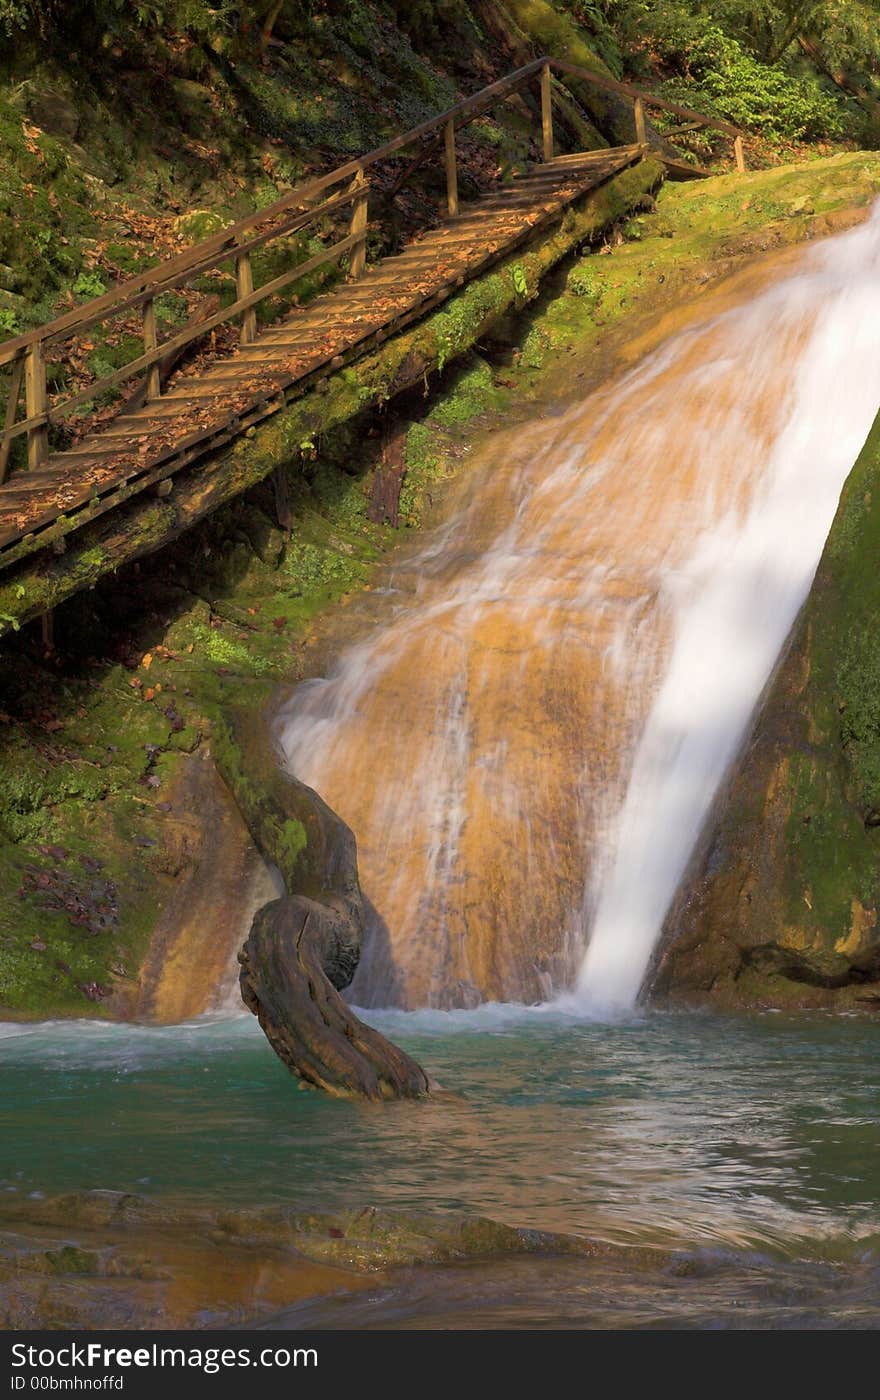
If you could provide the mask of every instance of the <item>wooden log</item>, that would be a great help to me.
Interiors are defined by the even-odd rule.
[[[280,872],[286,893],[257,911],[247,941],[239,954],[241,993],[246,1006],[256,1015],[273,1049],[297,1078],[334,1096],[375,1100],[424,1096],[436,1087],[416,1062],[356,1017],[338,993],[349,985],[360,958],[366,910],[358,879],[356,846],[352,832],[315,792],[284,772],[278,763],[266,722],[251,703],[228,707],[213,727],[211,747],[217,766],[231,791],[258,850]]]
[[[737,136],[734,141],[734,152],[737,171],[744,174],[746,170],[742,136]]]

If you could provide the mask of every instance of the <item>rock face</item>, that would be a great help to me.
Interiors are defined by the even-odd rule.
[[[781,666],[770,685],[751,740],[732,779],[705,854],[672,913],[652,983],[653,1000],[747,1005],[880,1007],[880,629],[880,570],[880,422],[878,418],[845,486],[814,584]]]
[[[233,792],[258,850],[280,871],[287,893],[257,911],[247,940],[239,955],[241,995],[279,1057],[302,1082],[340,1097],[363,1097],[374,1100],[425,1095],[434,1086],[415,1060],[356,1018],[339,993],[352,981],[360,956],[364,919],[354,835],[314,791],[281,772],[257,712],[240,709],[227,713],[226,728],[215,737],[215,758]]]

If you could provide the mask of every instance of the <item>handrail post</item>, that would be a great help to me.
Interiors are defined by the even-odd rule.
[[[644,104],[641,96],[634,99],[633,105],[635,128],[636,144],[647,144],[647,134]]]
[[[144,302],[142,310],[142,326],[143,342],[145,354],[149,354],[156,350],[158,345],[157,325],[154,299],[150,298]],[[150,401],[161,396],[161,383],[159,366],[158,362],[154,362],[146,369],[146,400]]]
[[[27,453],[29,470],[35,470],[44,464],[48,457],[47,392],[46,369],[42,341],[37,340],[28,348],[25,358],[25,380],[26,414],[28,419],[35,418],[44,420],[27,430]]]
[[[24,371],[24,354],[19,354],[12,364],[11,379],[9,395],[7,402],[5,420],[5,435],[10,433],[15,421]],[[5,482],[8,472],[8,466],[12,443],[12,436],[4,435],[0,445],[0,483]]]
[[[541,93],[541,106],[543,157],[545,164],[553,159],[554,147],[552,108],[551,71],[549,63],[545,63],[542,68],[540,81]]]
[[[450,118],[446,124],[445,131],[445,166],[446,174],[448,215],[452,218],[457,217],[459,210],[457,172],[455,142],[455,127],[454,120]]]
[[[734,141],[734,152],[737,171],[740,173],[746,173],[743,145],[742,135],[737,135]]]
[[[353,246],[350,265],[350,274],[352,278],[360,278],[364,273],[366,266],[366,243],[368,220],[368,189],[363,167],[360,167],[355,176],[351,189],[359,192],[354,202],[350,233],[352,237],[358,237],[358,242]]]
[[[241,300],[250,295],[254,290],[253,276],[250,252],[246,251],[237,255],[235,261],[236,299]],[[257,333],[257,315],[255,307],[250,307],[243,312],[239,338],[240,344],[248,344],[255,340]]]

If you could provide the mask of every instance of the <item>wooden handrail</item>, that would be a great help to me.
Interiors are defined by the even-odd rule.
[[[603,89],[626,97],[634,102],[640,100],[644,106],[667,111],[682,118],[699,122],[702,127],[716,129],[733,138],[743,136],[742,130],[720,119],[699,113],[692,109],[668,101],[643,89],[608,78],[565,60],[549,60],[553,69],[587,81]]]
[[[363,156],[354,159],[328,173],[297,186],[288,195],[148,270],[120,284],[109,292],[40,327],[0,344],[0,367],[36,342],[66,338],[84,328],[85,312],[90,318],[90,325],[107,318],[107,312],[116,313],[118,303],[126,302],[178,273],[195,274],[202,272],[201,262],[226,248],[226,258],[238,238],[250,229],[291,208],[297,208],[326,189],[356,175],[452,120],[478,115],[477,111],[522,85],[538,72],[546,60],[541,59],[526,65],[434,118],[429,119]],[[322,205],[308,212],[311,220],[322,216]]]
[[[0,344],[0,366],[12,366],[12,389],[4,426],[0,428],[0,483],[5,477],[13,438],[28,434],[28,467],[41,466],[48,454],[47,428],[79,404],[145,371],[148,400],[161,394],[159,363],[217,326],[241,316],[241,343],[252,341],[257,332],[256,305],[326,263],[350,253],[349,275],[356,279],[365,271],[369,184],[365,173],[372,166],[429,136],[428,150],[444,145],[447,183],[447,211],[452,218],[459,212],[454,131],[539,77],[542,155],[545,162],[553,159],[552,71],[573,76],[632,100],[637,143],[647,144],[644,108],[653,107],[733,137],[737,169],[745,169],[740,129],[563,60],[542,56],[360,157],[297,186],[289,194],[48,323]],[[58,404],[48,405],[45,350],[113,317],[141,309],[144,353]],[[232,303],[158,344],[155,298],[229,262],[235,262],[236,294]],[[353,208],[349,235],[255,290],[249,255],[273,239],[283,237],[349,205]],[[14,422],[22,383],[25,390],[25,419]],[[346,188],[332,196],[318,198],[340,183]],[[419,156],[404,174],[404,178],[419,166]]]

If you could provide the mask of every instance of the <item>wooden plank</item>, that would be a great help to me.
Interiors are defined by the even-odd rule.
[[[659,158],[663,163],[669,178],[674,181],[679,181],[708,178],[712,176],[713,172],[707,168],[689,164],[685,162],[667,158],[661,154]]]
[[[647,133],[644,102],[641,97],[636,97],[633,102],[634,120],[636,142],[640,144],[647,144]]]
[[[251,259],[249,250],[240,247],[235,261],[236,291],[236,300],[246,301],[254,291],[254,286]],[[257,337],[257,319],[255,307],[251,306],[243,312],[240,333],[240,344],[246,345]]]

